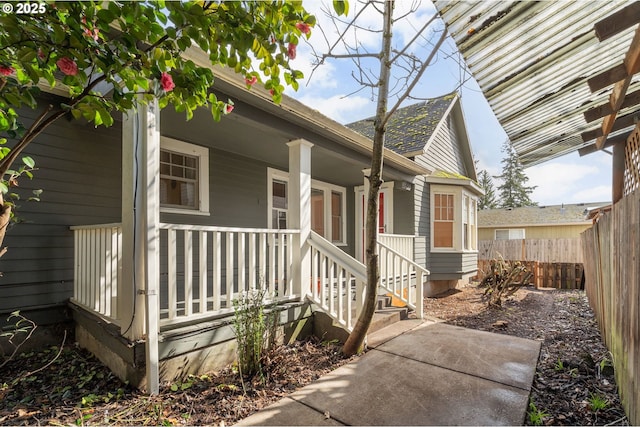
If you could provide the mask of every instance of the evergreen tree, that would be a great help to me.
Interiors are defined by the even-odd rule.
[[[504,208],[513,207],[534,206],[538,204],[530,199],[530,195],[536,187],[534,186],[526,186],[528,179],[513,147],[506,141],[502,149],[505,156],[501,163],[503,164],[502,175],[498,176],[504,181],[498,188],[500,200],[498,205]]]
[[[493,209],[498,207],[496,199],[496,195],[492,179],[490,175],[486,170],[482,170],[479,175],[479,184],[485,192],[484,196],[481,197],[478,202],[478,209],[482,210],[487,209]]]

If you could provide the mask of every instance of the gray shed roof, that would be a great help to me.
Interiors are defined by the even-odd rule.
[[[563,225],[581,223],[590,224],[591,222],[587,217],[588,212],[595,208],[609,205],[611,202],[596,202],[592,203],[569,204],[546,206],[534,206],[515,208],[506,208],[482,210],[478,211],[478,227],[483,228],[523,226]]]
[[[438,98],[431,99],[396,110],[388,122],[385,137],[385,147],[403,155],[414,153],[423,150],[425,146],[450,107],[457,94],[449,94]],[[371,117],[347,125],[345,126],[373,140],[374,132],[373,122],[375,117]]]
[[[600,1],[586,0],[558,1],[481,1],[433,0],[450,33],[483,91],[496,116],[506,132],[523,165],[530,166],[583,148],[592,147],[603,122],[602,114],[588,122],[584,113],[608,104],[613,83],[626,77],[621,75],[620,67],[631,44],[637,25],[640,4],[622,0]],[[635,98],[627,97],[608,140],[628,134],[634,127],[633,117],[639,110],[637,93]],[[631,7],[607,22],[604,28],[604,39],[599,41],[603,31],[596,32],[594,25],[627,7]],[[640,89],[640,80],[636,74],[626,93],[632,94]],[[600,83],[592,93],[590,86],[594,79]]]

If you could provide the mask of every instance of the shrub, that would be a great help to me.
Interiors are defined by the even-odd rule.
[[[233,329],[237,339],[237,346],[238,364],[240,375],[252,377],[258,374],[262,375],[263,361],[275,345],[277,337],[277,328],[280,311],[273,308],[268,311],[264,301],[266,290],[256,290],[241,294],[240,298],[233,301],[234,308]]]
[[[528,271],[525,265],[518,261],[505,261],[499,253],[498,258],[490,260],[488,269],[479,286],[486,287],[484,294],[488,299],[488,305],[491,307],[500,307],[502,302],[502,298],[512,295],[521,287],[527,285],[533,273]]]

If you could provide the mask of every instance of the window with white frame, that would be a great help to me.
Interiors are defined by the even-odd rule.
[[[345,238],[346,220],[346,206],[345,202],[346,190],[342,187],[312,179],[311,202],[311,229],[335,244],[346,244]],[[288,173],[268,168],[269,195],[269,216],[268,220],[272,228],[284,229],[288,227],[288,185],[289,177]]]
[[[477,200],[474,195],[465,191],[462,187],[458,186],[439,184],[431,184],[431,228],[432,232],[431,247],[433,251],[477,251]]]
[[[278,229],[286,229],[288,224],[288,199],[287,201],[288,193],[288,184],[286,180],[274,179],[271,184],[272,194],[272,205],[271,214],[272,212],[271,228]]]
[[[495,229],[495,240],[508,240],[521,239],[525,239],[525,229]]]
[[[477,236],[476,219],[475,221],[477,205],[475,199],[466,194],[463,194],[463,241],[465,250],[477,250]]]
[[[165,137],[161,137],[160,158],[160,204],[162,212],[209,215],[209,194],[208,177],[209,157],[208,148]]]
[[[433,235],[434,247],[439,248],[454,248],[454,194],[448,194],[436,193],[434,196],[434,210]]]

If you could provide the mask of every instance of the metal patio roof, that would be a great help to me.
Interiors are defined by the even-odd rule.
[[[630,47],[637,25],[633,25],[600,42],[593,25],[633,3],[629,1],[562,0],[550,1],[466,1],[434,0],[435,5],[499,121],[503,127],[524,166],[534,165],[580,149],[585,152],[595,143],[597,130],[602,127],[602,116],[587,123],[584,113],[609,102],[613,84],[591,91],[588,80],[622,64]],[[634,128],[636,112],[640,111],[638,101],[618,111],[615,130],[609,134],[609,141],[627,134]],[[626,93],[630,94],[640,89],[640,79],[637,74],[632,80]]]

